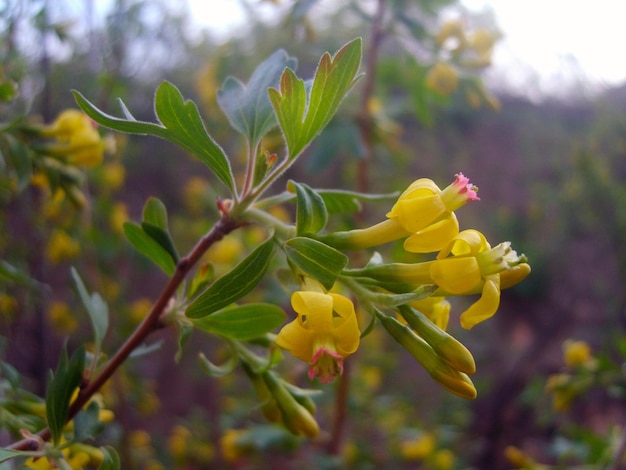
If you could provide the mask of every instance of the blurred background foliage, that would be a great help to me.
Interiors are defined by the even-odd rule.
[[[205,377],[190,353],[175,365],[176,341],[166,331],[158,335],[160,351],[128,363],[102,393],[117,418],[103,436],[119,448],[128,468],[391,468],[541,468],[537,462],[569,468],[587,464],[601,469],[617,446],[626,417],[623,373],[618,372],[626,357],[626,85],[588,96],[532,101],[519,95],[490,93],[480,79],[501,34],[490,15],[470,13],[452,0],[392,0],[380,3],[345,0],[320,13],[314,0],[262,2],[247,1],[247,27],[227,37],[194,27],[188,14],[165,0],[113,0],[103,17],[96,17],[94,1],[86,1],[78,14],[71,1],[11,0],[0,7],[0,119],[5,124],[24,115],[30,124],[51,123],[63,109],[76,107],[69,89],[77,89],[103,109],[117,112],[116,98],[122,98],[138,119],[152,120],[153,89],[166,78],[199,104],[209,132],[236,160],[245,153],[217,106],[216,91],[227,75],[246,78],[262,60],[281,47],[299,59],[298,74],[310,77],[323,50],[333,51],[356,35],[364,37],[364,78],[302,162],[284,176],[318,187],[333,187],[382,193],[401,189],[420,176],[444,182],[462,170],[480,187],[481,202],[464,209],[464,220],[495,240],[509,240],[529,257],[534,271],[525,282],[504,294],[498,316],[469,335],[453,331],[477,355],[479,397],[471,404],[446,394],[392,344],[361,349],[350,362],[351,383],[347,425],[339,443],[306,442],[262,421],[250,383],[233,376],[217,379]],[[40,395],[65,337],[77,342],[88,323],[71,285],[69,266],[76,266],[90,286],[109,301],[115,328],[104,344],[116,346],[147,311],[165,278],[126,244],[120,227],[126,219],[139,219],[145,198],[155,194],[167,204],[174,236],[181,248],[189,248],[212,224],[217,194],[202,166],[168,143],[101,132],[106,145],[102,164],[81,169],[75,185],[55,187],[9,162],[4,139],[0,164],[0,322],[2,359],[16,367],[26,387]],[[244,248],[258,243],[259,235],[252,227],[235,233],[206,255],[216,273],[233,266]],[[594,367],[584,360],[565,373],[561,346],[568,337],[587,342],[596,360]],[[322,428],[331,429],[333,392],[318,400]],[[219,358],[220,348],[194,336],[190,342],[213,358]],[[371,203],[359,219],[377,221],[384,209]],[[261,3],[276,5],[270,21],[256,13]],[[263,143],[268,150],[282,145],[279,134]],[[374,333],[366,339],[371,345],[388,341]],[[555,373],[568,375],[556,385]]]

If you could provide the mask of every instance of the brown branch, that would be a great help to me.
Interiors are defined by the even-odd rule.
[[[207,250],[216,242],[243,224],[230,218],[226,212],[222,212],[222,217],[206,235],[202,237],[186,257],[180,259],[176,267],[176,271],[164,288],[148,314],[102,370],[96,377],[80,390],[76,399],[71,405],[68,412],[67,421],[69,422],[88,402],[111,377],[137,347],[153,332],[161,327],[160,318],[168,303],[190,270]],[[28,438],[17,442],[6,448],[16,450],[33,450],[33,438]],[[41,439],[46,440],[51,438],[50,428],[45,428],[36,435]]]

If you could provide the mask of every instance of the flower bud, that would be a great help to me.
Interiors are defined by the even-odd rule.
[[[454,368],[461,372],[468,374],[473,374],[476,370],[475,361],[470,351],[461,343],[453,337],[438,327],[421,313],[407,307],[400,309],[402,315],[412,329],[416,331],[432,348],[436,352],[438,356],[444,360]]]
[[[304,435],[311,438],[316,437],[319,433],[319,428],[318,424],[309,411],[296,400],[289,392],[285,386],[275,375],[270,372],[266,372],[262,376],[269,390],[272,394],[281,412],[284,424],[290,432],[296,435]]]
[[[417,335],[408,327],[402,324],[392,317],[381,314],[378,317],[392,337],[406,349],[426,370],[429,374],[447,390],[454,394],[463,398],[472,399],[476,397],[476,391],[471,380],[467,375],[455,369],[448,363],[440,357],[428,343]]]

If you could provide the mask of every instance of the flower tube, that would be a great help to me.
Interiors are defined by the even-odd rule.
[[[330,234],[320,238],[326,243],[338,249],[360,249],[373,247],[406,237],[404,247],[408,252],[425,253],[438,251],[444,248],[452,238],[458,234],[459,226],[454,211],[471,201],[478,200],[477,188],[460,172],[454,182],[442,190],[431,180],[424,178],[414,181],[401,195],[388,213],[386,220],[368,228]]]

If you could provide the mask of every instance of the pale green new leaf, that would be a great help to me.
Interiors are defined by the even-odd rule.
[[[268,88],[278,86],[281,74],[285,68],[295,69],[297,62],[296,58],[289,57],[284,50],[278,50],[256,68],[247,85],[233,77],[227,77],[217,95],[217,100],[220,107],[227,116],[233,127],[246,136],[251,147],[256,147],[264,134],[277,125],[277,121],[268,96]]]
[[[226,376],[232,373],[235,369],[238,363],[237,356],[233,355],[224,363],[220,365],[215,364],[208,359],[203,353],[200,353],[198,357],[199,362],[202,369],[211,377],[217,378]]]
[[[29,455],[29,453],[24,452],[20,451],[16,451],[8,449],[0,448],[0,463],[4,462],[17,457]]]
[[[116,451],[113,447],[109,446],[99,447],[103,454],[103,460],[102,464],[98,468],[98,470],[121,470],[121,463],[120,458]]]
[[[298,78],[291,69],[286,69],[281,76],[279,89],[270,88],[269,95],[280,126],[286,139],[290,159],[296,158],[327,124],[336,112],[342,100],[355,83],[357,79],[357,73],[361,57],[361,39],[357,38],[344,46],[332,58],[327,52],[323,55],[318,65],[308,97],[304,81]]]
[[[178,145],[192,153],[205,163],[226,186],[234,193],[235,184],[231,168],[228,160],[223,150],[211,137],[207,132],[196,105],[191,101],[185,101],[179,90],[171,83],[164,81],[157,89],[155,97],[155,111],[160,123],[152,123],[134,120],[124,105],[123,110],[126,119],[119,118],[108,114],[100,110],[77,91],[72,91],[76,101],[83,111],[95,121],[104,126],[125,133],[153,135],[162,138]]]

